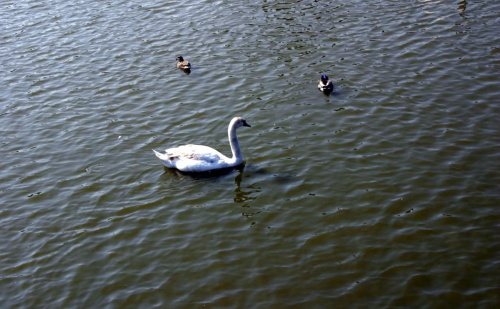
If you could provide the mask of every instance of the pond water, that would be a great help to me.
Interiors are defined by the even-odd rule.
[[[6,1],[0,4],[1,25],[0,56],[0,227],[0,302],[4,308],[180,308],[216,307],[249,308],[309,307],[320,308],[425,308],[461,307],[494,308],[500,303],[499,239],[500,201],[500,2],[496,1],[192,1]],[[186,175],[164,168],[152,151],[188,143],[209,145],[228,155],[227,126],[233,116],[243,116],[252,127],[237,130],[246,163],[245,168],[208,176]],[[336,88],[328,97],[316,89],[320,75],[328,74]],[[176,56],[181,55],[193,65],[190,75],[176,69]]]

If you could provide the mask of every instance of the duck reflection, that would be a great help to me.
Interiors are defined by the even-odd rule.
[[[468,3],[467,2],[466,0],[463,0],[458,3],[458,5],[457,10],[460,11],[459,15],[464,19],[466,19],[465,15],[465,11]]]
[[[463,0],[458,3],[458,6],[457,10],[461,11],[463,13],[466,9],[467,3],[468,5],[467,1]]]

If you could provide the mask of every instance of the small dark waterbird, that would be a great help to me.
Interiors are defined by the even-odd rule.
[[[318,89],[324,93],[326,94],[330,94],[333,90],[334,89],[334,85],[332,81],[329,79],[327,75],[322,75],[318,85]]]
[[[179,55],[176,59],[178,61],[177,64],[177,68],[184,70],[190,70],[191,68],[191,63],[190,65],[189,61],[183,59],[183,57]]]

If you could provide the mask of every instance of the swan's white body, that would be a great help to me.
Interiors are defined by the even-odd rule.
[[[193,145],[191,144],[167,149],[164,154],[153,150],[156,156],[169,168],[177,169],[183,172],[204,172],[212,170],[227,168],[238,166],[243,163],[243,158],[242,154],[236,133],[236,129],[242,126],[250,127],[242,117],[234,117],[231,121],[228,128],[228,136],[232,154],[232,158],[227,157],[211,147],[200,145]]]

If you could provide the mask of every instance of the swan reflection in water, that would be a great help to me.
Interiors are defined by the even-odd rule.
[[[168,168],[164,165],[164,173],[162,177],[166,175],[174,176],[177,180],[198,181],[211,181],[216,182],[228,180],[233,177],[236,187],[234,190],[235,195],[233,199],[234,202],[239,204],[244,203],[243,207],[250,207],[247,203],[257,198],[261,193],[263,184],[270,181],[274,184],[282,185],[290,183],[294,181],[295,177],[288,173],[272,173],[265,169],[257,167],[253,165],[247,165],[243,164],[237,167],[230,168],[211,171],[200,173],[188,173],[173,169]],[[251,181],[245,185],[242,183]]]

